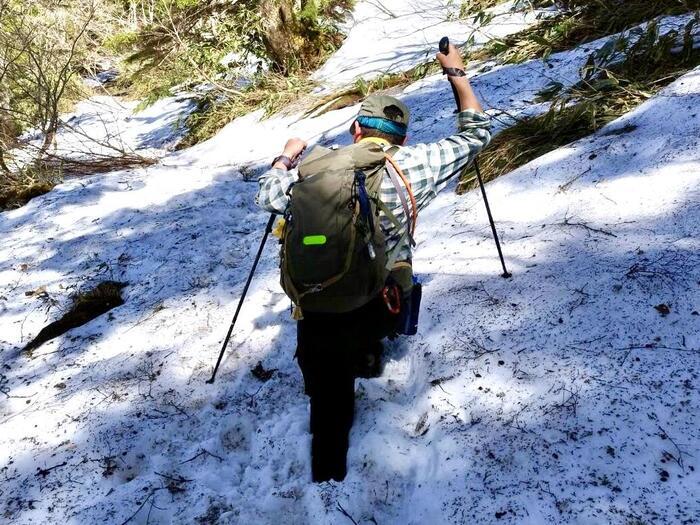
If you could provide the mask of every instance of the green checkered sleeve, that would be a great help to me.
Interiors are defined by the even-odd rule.
[[[490,141],[490,119],[485,113],[467,110],[457,114],[458,133],[454,135],[434,143],[403,147],[392,156],[411,186],[419,210],[427,206],[450,181],[461,173],[463,169],[471,163],[476,156]],[[399,251],[397,260],[410,260],[412,256],[410,244],[405,240],[401,246],[397,246],[401,239],[403,231],[382,215],[379,221],[385,233],[388,248],[396,246]],[[380,188],[380,198],[404,227],[406,220],[399,194],[389,178],[385,177]]]
[[[410,183],[419,209],[423,208],[455,177],[459,175],[462,171],[490,141],[490,119],[486,114],[469,110],[457,114],[458,133],[454,135],[434,143],[403,147],[394,154],[394,159]],[[388,206],[401,204],[395,189],[390,180],[384,179],[381,188],[382,199]]]
[[[271,213],[283,214],[287,206],[289,198],[287,192],[289,188],[297,179],[297,173],[296,169],[289,171],[277,168],[272,168],[259,178],[259,189],[255,201],[260,208]]]

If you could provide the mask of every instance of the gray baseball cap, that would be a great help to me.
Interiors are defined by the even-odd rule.
[[[393,97],[386,95],[371,95],[362,104],[358,116],[378,117],[392,121],[407,127],[410,119],[410,110],[403,102]]]

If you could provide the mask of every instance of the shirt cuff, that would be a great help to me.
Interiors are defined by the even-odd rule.
[[[468,129],[487,128],[491,126],[491,119],[486,113],[469,109],[457,113],[457,125],[460,132]]]
[[[259,180],[260,184],[264,182],[268,179],[273,178],[278,180],[280,185],[285,193],[291,184],[297,181],[297,170],[287,170],[273,167],[266,172]]]

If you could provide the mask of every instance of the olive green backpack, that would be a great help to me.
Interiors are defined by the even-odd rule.
[[[395,255],[401,242],[387,251],[378,215],[380,210],[396,225],[401,224],[379,199],[379,190],[385,171],[387,154],[379,143],[363,142],[336,150],[315,147],[299,166],[299,179],[289,190],[290,201],[285,214],[280,263],[282,287],[297,307],[294,313],[294,319],[303,319],[303,311],[342,313],[361,307],[376,297],[380,293],[395,262]],[[409,234],[406,226],[402,242]]]

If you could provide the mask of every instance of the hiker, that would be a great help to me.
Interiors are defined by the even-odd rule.
[[[459,96],[458,133],[434,143],[406,146],[409,120],[409,107],[391,96],[370,96],[363,102],[350,130],[354,144],[334,150],[315,146],[295,169],[307,145],[303,140],[294,137],[287,142],[282,153],[260,179],[256,203],[264,210],[283,215],[281,259],[282,286],[295,303],[294,316],[297,321],[297,360],[310,401],[312,481],[344,480],[350,431],[354,415],[354,384],[356,377],[378,377],[383,338],[401,333],[415,334],[420,289],[411,272],[413,237],[417,214],[471,162],[490,140],[490,123],[464,74],[464,65],[457,49],[450,45],[450,53],[436,55]]]

